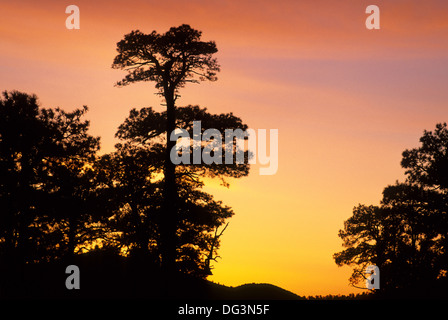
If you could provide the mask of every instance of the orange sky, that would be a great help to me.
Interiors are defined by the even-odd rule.
[[[230,190],[212,183],[206,188],[236,212],[222,239],[221,260],[216,266],[212,280],[228,285],[256,282],[272,283],[301,295],[360,292],[348,286],[350,267],[337,268],[331,256],[342,249],[337,233],[358,203],[378,204],[384,186],[404,177],[400,167],[401,151],[416,146],[424,129],[432,129],[437,122],[447,121],[448,77],[448,2],[399,0],[370,2],[360,0],[258,1],[72,1],[0,1],[1,18],[0,23],[0,90],[14,89],[37,94],[44,107],[59,106],[67,110],[89,105],[92,134],[101,136],[103,153],[113,150],[115,130],[133,107],[153,106],[161,111],[160,102],[151,83],[144,83],[116,89],[113,84],[123,77],[123,72],[111,69],[117,41],[134,28],[148,33],[154,30],[164,32],[170,27],[186,23],[202,31],[204,40],[215,40],[219,50],[217,56],[222,68],[218,82],[186,86],[177,104],[199,104],[214,112],[233,112],[253,128],[279,129],[279,169],[275,176],[260,176],[256,166],[249,177],[232,182]],[[381,30],[370,31],[365,28],[365,8],[371,4],[379,5],[381,12]],[[65,29],[65,6],[75,4],[80,8],[81,30]]]

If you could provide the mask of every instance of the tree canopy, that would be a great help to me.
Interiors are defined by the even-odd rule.
[[[154,81],[156,87],[163,93],[175,93],[188,82],[195,83],[206,80],[213,81],[217,80],[216,74],[220,71],[220,67],[213,55],[217,50],[215,41],[200,41],[202,32],[194,29],[188,25],[184,24],[178,27],[172,27],[165,34],[160,34],[154,31],[149,34],[145,34],[138,30],[133,31],[125,35],[123,40],[117,43],[117,50],[118,54],[114,60],[112,68],[123,69],[128,72],[125,78],[117,83],[118,86],[124,86],[134,82],[143,81]]]

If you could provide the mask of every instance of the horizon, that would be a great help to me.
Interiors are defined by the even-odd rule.
[[[278,129],[278,171],[273,175],[259,175],[260,164],[254,164],[248,177],[230,180],[229,189],[208,178],[204,189],[235,211],[223,236],[218,261],[209,280],[229,286],[237,286],[250,283],[269,283],[302,296],[357,294],[363,291],[349,286],[350,267],[337,267],[332,255],[343,248],[338,232],[357,204],[378,205],[385,186],[404,180],[404,170],[399,166],[404,149],[416,147],[424,130],[433,130],[437,122],[446,122],[448,93],[445,88],[448,83],[448,3],[441,1],[407,1],[381,2],[381,30],[368,30],[365,26],[367,1],[350,0],[334,3],[328,0],[298,2],[243,1],[238,3],[197,1],[185,3],[130,0],[124,5],[115,2],[78,0],[74,2],[80,9],[80,30],[68,30],[65,25],[67,3],[27,1],[2,3],[4,17],[0,23],[1,45],[1,90],[17,90],[38,96],[42,108],[59,107],[68,112],[87,104],[91,135],[102,137],[100,154],[112,152],[118,140],[113,136],[132,108],[152,107],[159,112],[165,109],[153,83],[147,82],[118,88],[113,85],[124,76],[124,71],[111,69],[117,42],[132,30],[165,32],[171,27],[186,23],[201,31],[203,40],[216,42],[218,49],[216,56],[222,68],[215,83],[188,84],[181,91],[177,106],[198,105],[214,113],[232,112],[252,129]]]

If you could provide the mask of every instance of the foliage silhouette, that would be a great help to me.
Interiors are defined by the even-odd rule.
[[[91,164],[99,147],[99,139],[87,134],[89,123],[81,119],[87,110],[87,106],[67,114],[61,109],[44,109],[39,107],[36,97],[15,91],[2,93],[4,98],[0,101],[0,154],[1,186],[0,200],[3,208],[1,216],[2,253],[19,261],[25,262],[45,260],[51,257],[74,253],[75,246],[88,240],[90,236],[79,232],[87,221],[81,218],[82,213],[87,212],[91,188],[90,183],[91,170],[86,165]],[[50,233],[55,239],[42,236]],[[66,242],[67,246],[62,247],[60,242]],[[47,254],[41,250],[48,250]]]
[[[161,252],[160,245],[162,241],[161,226],[165,213],[163,189],[165,185],[163,180],[164,172],[165,134],[164,127],[159,124],[166,120],[166,112],[159,113],[150,108],[132,109],[129,116],[119,128],[116,135],[122,142],[117,144],[115,152],[105,156],[100,160],[102,168],[108,168],[109,185],[114,186],[118,201],[111,223],[115,223],[115,234],[120,235],[115,240],[131,254],[151,254],[156,261],[160,261]],[[239,177],[247,175],[249,170],[248,164],[213,165],[176,165],[175,174],[178,203],[175,244],[176,252],[176,269],[202,277],[211,274],[210,261],[216,261],[219,238],[223,230],[217,231],[233,213],[231,209],[201,190],[204,184],[202,176],[219,177],[225,182],[225,177]],[[175,125],[191,132],[193,120],[202,120],[202,131],[209,127],[218,128],[244,129],[248,127],[232,114],[214,115],[197,106],[177,107],[178,118]]]
[[[344,250],[334,254],[335,262],[339,265],[353,265],[353,272],[349,282],[355,286],[362,286],[361,282],[365,279],[364,271],[367,265],[372,264],[379,266],[381,274],[381,288],[377,294],[390,297],[395,296],[448,296],[445,287],[447,282],[448,258],[447,246],[448,224],[447,214],[448,205],[446,177],[448,158],[448,135],[447,124],[437,124],[434,132],[426,131],[420,140],[421,147],[404,151],[401,164],[406,169],[407,179],[404,183],[399,183],[386,187],[383,192],[383,198],[379,206],[370,206],[360,205],[354,208],[352,217],[344,222],[344,229],[339,231],[339,236],[343,241]]]

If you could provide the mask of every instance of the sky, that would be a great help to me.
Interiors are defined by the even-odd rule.
[[[221,187],[217,181],[208,181],[206,191],[233,208],[235,214],[222,237],[221,257],[210,280],[231,286],[247,283],[272,283],[300,295],[315,295],[363,293],[349,286],[350,267],[337,267],[331,255],[343,249],[337,232],[358,204],[379,204],[383,188],[405,178],[400,163],[403,150],[416,147],[423,130],[434,129],[436,123],[447,121],[448,79],[448,2],[441,0],[405,0],[383,1],[344,0],[272,1],[267,0],[213,1],[198,0],[182,1],[96,1],[0,0],[0,90],[17,90],[36,94],[43,107],[60,107],[68,111],[87,105],[92,134],[101,137],[102,153],[111,152],[116,141],[113,135],[132,109],[151,106],[158,110],[164,109],[152,83],[140,83],[122,88],[113,87],[126,73],[110,68],[116,53],[116,43],[132,30],[165,32],[171,27],[186,23],[201,31],[203,40],[215,40],[219,51],[216,55],[221,67],[217,82],[190,84],[182,90],[177,105],[197,104],[215,113],[233,112],[253,129],[279,129],[279,166],[276,175],[262,176],[258,174],[258,165],[254,165],[248,177],[232,180],[229,188]],[[380,8],[380,30],[367,30],[365,7],[375,3]],[[65,8],[72,3],[80,8],[80,30],[67,30]]]

